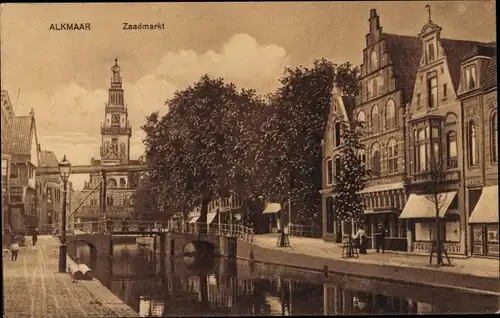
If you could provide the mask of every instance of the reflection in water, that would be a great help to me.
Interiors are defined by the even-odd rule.
[[[94,275],[116,295],[144,317],[191,316],[225,316],[234,315],[255,316],[342,315],[357,314],[361,315],[435,313],[489,312],[497,311],[498,297],[479,295],[427,287],[421,287],[343,276],[334,276],[327,279],[319,274],[289,269],[283,267],[229,260],[224,258],[202,257],[182,257],[162,260],[149,249],[130,245],[115,245],[113,261],[109,263],[99,260]],[[89,261],[89,256],[80,250],[82,262]]]

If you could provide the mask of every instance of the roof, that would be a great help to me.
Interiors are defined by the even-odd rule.
[[[32,126],[33,120],[32,116],[17,116],[12,119],[9,131],[9,152],[13,154],[30,155],[32,143]]]
[[[422,54],[422,43],[420,38],[416,37],[399,35],[387,33],[383,33],[382,37],[386,40],[387,49],[390,54],[390,59],[394,66],[393,71],[397,79],[398,87],[403,90],[403,102],[406,103],[412,99],[417,74]]]
[[[482,85],[482,88],[486,90],[497,86],[497,70],[496,55],[491,58],[491,59],[488,64],[485,72],[483,81]]]
[[[54,152],[50,151],[42,151],[40,154],[40,166],[43,167],[58,167],[58,162]]]
[[[495,48],[492,52],[492,48],[495,45],[490,43],[485,43],[473,41],[457,40],[441,38],[440,42],[445,52],[446,58],[448,62],[448,66],[451,78],[455,91],[457,91],[459,86],[461,73],[461,63],[465,58],[469,58],[475,55],[483,54],[488,53],[491,57],[491,53],[495,54]]]
[[[356,100],[355,96],[341,96],[344,108],[345,114],[347,116],[347,120],[352,120],[352,111],[355,106],[356,102]]]

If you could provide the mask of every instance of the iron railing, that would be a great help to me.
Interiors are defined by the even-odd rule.
[[[81,233],[89,234],[94,233],[117,233],[115,232],[126,233],[128,232],[133,233],[142,232],[146,234],[153,232],[166,232],[190,234],[197,234],[218,235],[226,237],[232,237],[251,242],[253,242],[254,233],[253,229],[239,224],[221,224],[193,223],[177,221],[166,221],[168,222],[135,220],[119,221],[110,220],[106,221],[102,221],[77,222],[73,224],[73,230],[74,234]]]
[[[313,226],[290,224],[289,227],[289,235],[292,236],[302,237],[317,238],[321,238],[322,236],[322,228],[318,226],[313,227]]]

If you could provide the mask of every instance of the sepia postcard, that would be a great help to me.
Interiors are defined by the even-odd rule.
[[[0,31],[3,317],[186,317],[500,313],[500,272],[499,249],[496,1],[345,1],[77,3],[0,3]]]

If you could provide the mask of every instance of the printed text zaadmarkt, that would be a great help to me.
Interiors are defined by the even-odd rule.
[[[123,24],[123,30],[165,30],[165,24],[163,23],[149,24],[138,23],[140,24],[132,24],[125,22]]]

